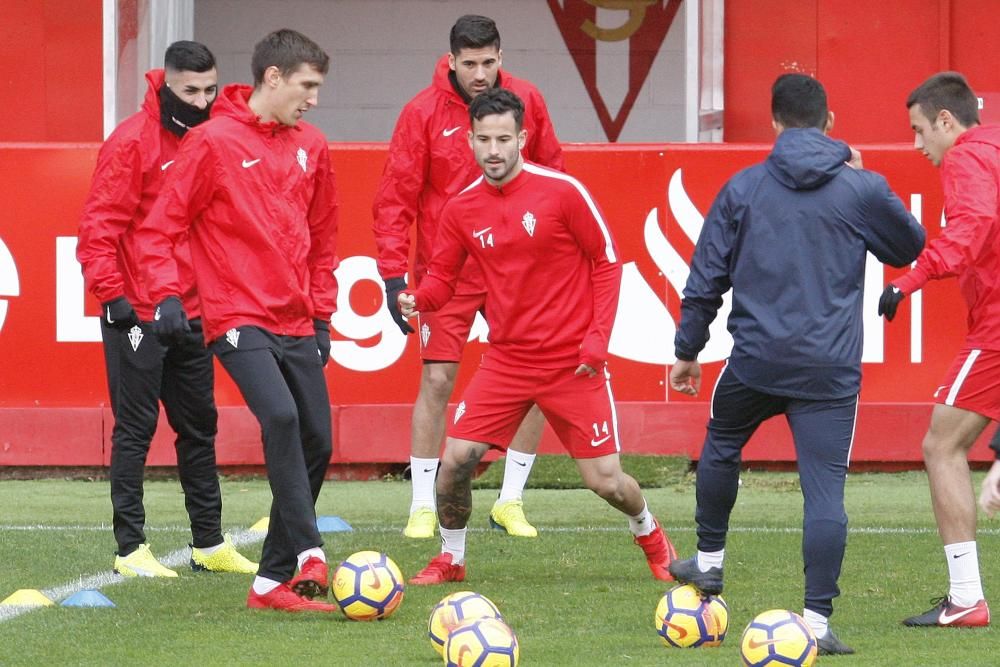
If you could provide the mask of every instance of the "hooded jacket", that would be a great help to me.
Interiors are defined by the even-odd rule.
[[[448,58],[446,54],[438,61],[431,85],[416,95],[402,110],[391,139],[388,156],[373,205],[374,231],[378,253],[378,271],[384,279],[402,276],[407,273],[410,247],[410,227],[416,222],[417,232],[414,276],[418,286],[430,262],[441,213],[446,202],[481,175],[481,171],[468,144],[469,118],[468,105],[455,89],[449,77]],[[501,71],[495,84],[514,92],[525,104],[523,128],[527,131],[526,145],[522,152],[525,159],[560,171],[564,170],[562,151],[549,117],[542,95],[533,84]],[[462,281],[476,285],[474,292],[484,290],[481,273],[469,262]]]
[[[918,259],[913,270],[892,283],[906,295],[923,287],[928,281],[957,276],[961,293],[968,307],[968,331],[965,343],[968,348],[1000,350],[1000,192],[1000,126],[976,126],[961,134],[941,161],[941,175],[944,197],[944,212],[947,223],[938,237],[931,241]]]
[[[151,298],[140,274],[134,239],[137,226],[149,213],[159,193],[181,140],[161,126],[159,92],[165,81],[164,70],[158,69],[146,73],[148,87],[141,110],[120,123],[100,149],[91,185],[79,223],[77,258],[82,268],[86,287],[102,304],[125,295],[142,321],[151,321],[156,301]],[[180,236],[176,252],[178,282],[176,294],[180,297],[190,318],[199,317],[200,311],[186,236]]]
[[[326,140],[319,130],[301,121],[293,127],[274,122],[263,123],[247,104],[252,88],[234,83],[224,88],[214,106],[212,118],[187,133],[153,210],[140,226],[136,237],[152,300],[157,303],[180,292],[173,246],[188,233],[201,302],[206,341],[214,340],[233,327],[255,325],[277,335],[314,336],[313,318],[328,320],[336,308],[337,285],[333,272],[338,264],[334,251],[337,227],[336,188]]]
[[[727,327],[735,340],[728,367],[743,384],[765,393],[807,399],[831,399],[855,395],[860,389],[862,342],[862,309],[866,251],[890,266],[902,267],[915,259],[923,247],[926,234],[880,174],[846,166],[851,154],[846,144],[830,139],[817,129],[786,129],[780,134],[767,160],[735,174],[716,198],[698,239],[681,307],[682,319],[674,342],[679,359],[694,359],[708,340],[708,329],[728,289],[733,288],[733,304]]]

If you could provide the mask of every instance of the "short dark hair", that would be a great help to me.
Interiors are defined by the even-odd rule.
[[[827,96],[821,83],[813,77],[798,73],[787,73],[778,77],[772,87],[771,111],[773,119],[786,128],[813,128],[825,130],[828,114]]]
[[[947,110],[965,127],[971,127],[980,124],[977,97],[962,74],[950,70],[933,75],[913,91],[906,100],[907,109],[918,103],[925,118],[933,124],[941,110]]]
[[[166,49],[164,60],[164,69],[174,72],[188,71],[197,73],[206,72],[216,67],[216,61],[214,55],[205,45],[198,42],[182,40],[173,43]]]
[[[308,64],[324,75],[329,71],[329,56],[323,49],[303,34],[291,29],[281,29],[270,33],[255,45],[252,57],[251,64],[254,86],[257,87],[261,85],[265,71],[270,67],[277,67],[283,77],[287,77],[304,64]]]
[[[488,17],[477,15],[462,15],[454,24],[450,33],[450,47],[451,53],[457,56],[462,49],[477,49],[493,46],[500,50],[500,34],[494,21]]]
[[[523,101],[515,94],[508,89],[495,87],[487,90],[475,97],[469,105],[470,124],[477,120],[481,120],[488,115],[501,115],[508,112],[513,114],[517,130],[520,131],[523,123],[524,109]]]

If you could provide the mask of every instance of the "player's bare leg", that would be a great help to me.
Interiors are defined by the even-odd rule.
[[[970,448],[989,422],[988,418],[971,411],[939,404],[934,406],[930,426],[922,445],[934,513],[949,569],[949,594],[927,612],[904,620],[904,624],[912,626],[980,626],[989,624],[989,612],[982,589],[975,538],[976,528],[976,508],[967,456]]]
[[[628,516],[630,527],[636,542],[644,551],[648,565],[655,578],[666,581],[674,580],[667,568],[677,555],[676,551],[659,524],[649,512],[645,499],[637,482],[622,470],[618,453],[589,459],[575,459],[584,482],[589,488],[611,505]]]
[[[988,418],[973,412],[945,405],[934,405],[930,427],[923,441],[923,454],[930,486],[932,504],[940,536],[944,544],[975,540],[976,510],[968,458],[969,449],[989,422]]]
[[[492,527],[517,537],[537,537],[537,531],[528,521],[524,513],[522,497],[525,486],[535,459],[535,455],[544,429],[545,419],[537,405],[533,405],[521,423],[507,451],[502,488],[497,500],[491,510],[489,519]]]
[[[471,481],[478,463],[489,448],[488,444],[448,437],[437,479],[437,511],[442,541],[442,552],[430,561],[428,565],[410,580],[411,584],[426,585],[465,580],[465,549],[467,525],[472,509]]]
[[[412,538],[429,538],[433,536],[437,520],[435,509],[434,489],[441,447],[445,431],[447,405],[453,391],[459,364],[452,362],[425,362],[422,368],[419,392],[414,406],[411,427],[411,454],[410,463],[412,495],[409,520],[403,534]]]

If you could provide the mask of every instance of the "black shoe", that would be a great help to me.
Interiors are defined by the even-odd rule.
[[[847,655],[855,653],[854,649],[843,643],[834,633],[830,627],[824,637],[817,639],[818,655]]]
[[[903,620],[904,625],[912,627],[983,627],[990,625],[990,611],[984,598],[971,607],[963,608],[952,603],[948,597],[942,597],[931,600],[934,606],[926,612]]]
[[[668,571],[678,582],[692,585],[705,595],[720,595],[723,589],[723,568],[713,567],[706,572],[702,572],[697,563],[697,555],[684,560],[676,559],[672,560],[668,567]]]

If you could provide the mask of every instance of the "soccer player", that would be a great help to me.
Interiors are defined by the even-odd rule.
[[[179,296],[191,314],[190,331],[172,341],[159,339],[152,330],[153,302],[141,277],[135,249],[135,229],[152,207],[184,134],[207,119],[218,89],[215,56],[201,43],[180,40],[166,48],[164,68],[146,73],[148,87],[142,110],[123,121],[102,146],[79,226],[77,253],[88,289],[102,304],[101,329],[114,424],[110,469],[113,530],[118,547],[113,569],[123,576],[176,577],[177,573],[158,562],[146,542],[143,497],[144,468],[162,402],[170,425],[176,433],[177,467],[192,530],[191,567],[196,570],[254,573],[258,566],[243,557],[221,531],[222,502],[216,464],[215,445],[217,413],[214,401],[214,374],[212,358],[205,348],[198,299],[190,269],[190,256],[185,243],[178,248]]]
[[[783,413],[793,434],[804,501],[803,542],[805,581],[804,618],[816,634],[820,654],[854,653],[829,627],[847,536],[844,488],[853,437],[861,377],[863,284],[867,251],[883,262],[900,268],[915,259],[924,245],[925,233],[881,175],[862,169],[860,153],[827,136],[835,120],[820,82],[803,74],[784,74],[772,87],[772,124],[778,137],[769,158],[734,175],[716,197],[697,243],[683,297],[670,382],[673,389],[694,396],[700,388],[701,371],[697,358],[726,291],[733,289],[733,305],[728,325],[734,340],[733,350],[713,392],[707,434],[697,468],[696,491],[697,555],[671,564],[673,577],[712,595],[722,591],[726,536],[738,489],[742,448],[763,421]]]
[[[495,87],[478,95],[470,105],[471,129],[467,136],[483,174],[443,208],[434,257],[418,290],[398,296],[402,315],[437,310],[447,303],[460,281],[463,264],[469,256],[481,267],[488,295],[486,312],[492,343],[458,406],[448,436],[437,481],[437,492],[442,550],[410,583],[431,584],[464,580],[466,527],[471,511],[471,477],[479,460],[492,447],[506,449],[529,407],[537,405],[577,463],[586,486],[629,517],[630,527],[656,579],[671,580],[666,568],[676,552],[649,511],[639,485],[620,467],[617,417],[605,360],[619,293],[621,266],[610,232],[592,197],[575,178],[525,161],[521,153],[528,136],[523,127],[524,104],[512,91]]]
[[[396,300],[399,293],[406,288],[411,225],[417,223],[417,244],[414,275],[416,285],[420,286],[432,255],[432,248],[444,203],[476,178],[480,173],[467,143],[469,101],[484,91],[498,86],[513,91],[524,100],[527,140],[524,150],[528,160],[563,171],[562,153],[541,94],[531,83],[501,71],[502,55],[499,31],[492,19],[468,14],[459,18],[450,31],[450,53],[439,59],[432,82],[403,108],[390,143],[389,155],[373,207],[379,271],[386,283],[386,305],[404,335],[414,331],[400,314]],[[486,297],[482,274],[472,261],[464,268],[453,299],[438,312],[421,314],[418,323],[423,368],[411,426],[411,464],[412,496],[410,514],[404,534],[412,538],[433,538],[435,523],[434,485],[445,428],[447,404],[452,393],[461,356],[477,312],[482,312]],[[544,424],[541,414],[532,408],[507,451],[504,480],[500,495],[490,514],[491,525],[515,536],[535,537],[537,532],[524,515],[522,497]]]
[[[177,275],[176,245],[188,235],[208,346],[232,378],[261,426],[265,462],[273,500],[259,570],[247,597],[248,608],[332,612],[336,607],[310,598],[327,595],[328,568],[316,524],[315,505],[331,455],[330,403],[323,369],[330,353],[329,322],[336,305],[335,244],[337,205],[327,142],[321,132],[300,119],[318,103],[318,93],[329,67],[329,56],[309,38],[293,30],[277,30],[256,44],[251,61],[254,86],[226,85],[215,106],[212,119],[189,133],[176,156],[159,200],[137,233],[139,257],[149,279],[149,295],[158,304],[155,317],[162,336],[184,336],[188,323]]]
[[[970,448],[990,420],[1000,419],[1000,265],[1000,126],[980,126],[977,98],[961,74],[946,71],[932,76],[911,93],[907,101],[910,124],[915,133],[915,148],[940,169],[947,222],[939,237],[930,242],[910,272],[886,285],[877,311],[891,321],[904,297],[923,287],[929,281],[956,276],[968,307],[968,332],[963,345],[937,389],[930,426],[922,445],[935,517],[944,549],[950,580],[949,593],[926,612],[903,620],[907,626],[987,626],[991,620],[980,577],[976,540],[976,508],[967,456]]]

